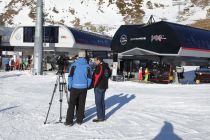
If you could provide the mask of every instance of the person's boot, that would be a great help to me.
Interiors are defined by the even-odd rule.
[[[73,126],[73,123],[70,123],[64,122],[64,125],[69,126]]]
[[[104,120],[105,119],[100,119],[96,118],[98,119],[93,119],[93,122],[103,122]]]
[[[82,121],[77,121],[75,122],[79,125],[82,125]]]

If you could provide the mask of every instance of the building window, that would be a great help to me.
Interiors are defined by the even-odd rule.
[[[34,42],[35,30],[35,28],[33,27],[24,27],[23,34],[23,42]]]
[[[43,43],[58,43],[59,29],[59,27],[44,27],[43,30]],[[30,42],[28,43],[32,42],[30,43],[34,42],[35,32],[35,27],[24,27],[23,34],[23,42]]]

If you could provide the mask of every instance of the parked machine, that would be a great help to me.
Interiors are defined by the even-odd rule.
[[[202,83],[209,83],[210,81],[210,66],[200,66],[197,70],[196,68],[195,75],[195,81],[197,84]]]
[[[171,66],[166,64],[162,64],[158,65],[154,65],[152,69],[150,69],[149,80],[150,82],[159,83],[166,83],[164,84],[172,83],[173,81],[173,71]]]

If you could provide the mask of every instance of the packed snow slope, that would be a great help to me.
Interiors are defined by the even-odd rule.
[[[106,93],[106,122],[96,123],[92,122],[92,119],[96,117],[96,110],[94,100],[94,94],[93,90],[89,90],[87,96],[84,122],[81,126],[76,124],[71,127],[66,126],[62,123],[57,123],[59,119],[60,104],[59,99],[59,90],[56,91],[48,119],[47,124],[44,125],[44,123],[56,79],[57,75],[51,74],[40,76],[33,76],[28,71],[22,72],[15,71],[11,72],[0,72],[0,140],[64,140],[68,139],[75,140],[146,140],[209,140],[210,138],[210,84],[202,84],[198,85],[190,84],[170,84],[166,85],[162,84],[148,84],[133,82],[116,82],[110,81],[109,88]],[[66,98],[64,93],[62,112],[62,122],[65,121],[67,106]]]

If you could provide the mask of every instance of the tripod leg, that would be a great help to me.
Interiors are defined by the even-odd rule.
[[[69,103],[69,99],[68,92],[67,83],[64,75],[63,77],[64,81],[63,79],[64,83],[64,88],[66,95],[67,103]]]
[[[60,79],[61,77],[60,75],[59,79],[59,86],[60,96],[60,101],[59,99],[60,103],[60,117],[59,122],[62,122],[62,107],[63,93],[63,83],[64,85],[63,80],[63,79],[64,78]],[[61,82],[60,80],[62,80]]]
[[[60,117],[59,122],[62,122],[62,102],[63,94],[64,93],[60,92]]]
[[[51,100],[50,101],[48,110],[46,118],[44,122],[44,124],[46,124],[49,113],[52,103],[55,92],[59,81],[58,82],[59,78],[60,77],[58,77],[55,84],[52,96],[51,95]]]

